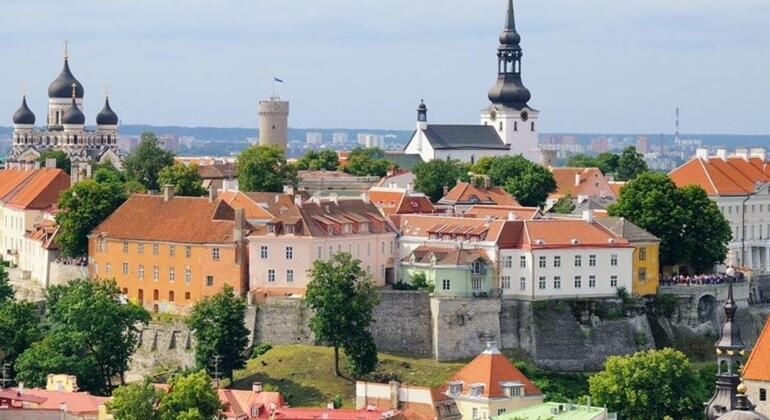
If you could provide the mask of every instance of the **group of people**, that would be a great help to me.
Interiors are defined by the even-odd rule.
[[[675,275],[662,275],[659,283],[663,286],[687,286],[710,285],[726,284],[728,281],[728,276],[723,273],[716,273],[712,274],[690,275],[683,275],[679,274]],[[737,272],[734,281],[736,282],[740,282],[744,281],[743,273]]]
[[[87,266],[88,262],[87,257],[58,257],[55,261],[56,263],[65,265]]]

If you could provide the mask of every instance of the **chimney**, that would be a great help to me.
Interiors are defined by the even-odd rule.
[[[516,219],[515,213],[512,211],[511,210],[508,214],[508,220],[511,221],[515,221]]]
[[[280,195],[275,195],[274,199],[274,203],[278,203],[280,199]]]
[[[447,195],[449,191],[449,187],[446,185],[444,186],[443,187],[443,196],[446,196]]]
[[[233,240],[237,242],[242,242],[244,239],[244,228],[245,210],[242,208],[235,208],[234,211],[233,239]]]
[[[390,410],[397,410],[399,407],[400,382],[396,381],[389,381],[390,391]]]
[[[263,391],[263,386],[261,382],[253,382],[252,385],[252,391],[256,393],[259,393]]]
[[[734,153],[735,157],[744,159],[744,160],[748,161],[749,157],[749,151],[745,148],[737,148]]]
[[[697,148],[696,151],[695,157],[702,160],[708,161],[709,159],[709,153],[707,148],[706,148],[700,147],[702,148]]]
[[[56,167],[56,159],[54,158],[47,158],[45,162],[45,167],[51,169],[57,168]]]
[[[367,191],[363,191],[361,195],[361,199],[365,204],[369,204],[370,203],[370,199],[369,192]]]
[[[294,197],[294,205],[301,208],[303,203],[302,202],[302,198],[300,194],[295,194]]]
[[[750,150],[750,154],[751,158],[758,158],[763,161],[763,162],[767,160],[766,150],[763,148],[753,148]]]
[[[209,192],[208,198],[210,203],[213,202],[216,197],[216,191],[213,185],[212,184],[209,188],[208,192]]]
[[[339,203],[337,194],[333,193],[329,195],[329,197],[330,201],[336,205],[340,204]]]
[[[411,183],[407,183],[406,187],[406,191],[408,192],[412,192],[413,188],[413,184]]]
[[[574,179],[575,186],[579,186],[581,182],[581,176],[579,172],[578,171],[575,175],[575,181]]]
[[[592,223],[593,221],[593,212],[590,210],[584,210],[582,214],[582,219],[589,223]]]
[[[716,152],[716,156],[723,161],[727,159],[727,149],[725,148],[718,148]]]
[[[164,202],[168,202],[169,201],[174,197],[175,191],[174,185],[168,184],[162,186],[163,192],[163,198]]]
[[[283,190],[284,194],[294,194],[294,187],[290,185],[284,185]]]
[[[484,179],[484,188],[487,189],[491,188],[491,179],[489,176],[485,176]]]

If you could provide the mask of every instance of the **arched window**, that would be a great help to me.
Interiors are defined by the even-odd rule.
[[[518,131],[518,124],[515,120],[514,125],[514,131]]]
[[[174,302],[175,298],[175,296],[174,291],[169,291],[169,295],[168,298],[170,302]]]
[[[153,294],[153,300],[156,300],[156,302],[159,298],[159,291],[158,289],[154,289]]]
[[[533,131],[534,133],[535,129],[535,122],[531,122],[531,131]]]

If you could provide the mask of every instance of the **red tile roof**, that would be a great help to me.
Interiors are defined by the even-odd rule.
[[[524,387],[524,396],[543,395],[538,387],[531,381],[502,354],[493,346],[480,354],[454,375],[450,382],[462,381],[462,394],[468,394],[472,385],[483,384],[482,396],[486,398],[506,397],[502,384],[508,382],[519,383]],[[448,390],[449,384],[444,384],[440,389],[445,392]]]
[[[446,216],[418,215],[402,215],[398,219],[402,236],[429,238],[431,234],[444,235],[480,236],[481,240],[494,242],[503,247],[513,247],[520,245],[522,228],[521,223],[498,220],[492,220]]]
[[[283,407],[275,410],[275,419],[310,420],[320,419],[337,420],[372,420],[394,418],[397,416],[398,412],[388,412],[381,410],[368,410],[364,409],[360,410],[346,409],[310,408],[293,408]]]
[[[599,168],[593,167],[582,168],[572,167],[552,167],[550,168],[557,185],[557,190],[551,194],[551,198],[560,198],[568,195],[575,197],[581,195],[594,196],[598,196],[614,194],[614,189],[609,185],[607,180]]]
[[[175,196],[166,203],[163,196],[156,196],[140,194],[134,194],[101,224],[91,231],[91,235],[103,235],[110,238],[133,240],[162,241],[186,243],[228,243],[233,241],[234,209],[219,198],[210,202],[208,198]]]
[[[480,187],[476,187],[466,182],[460,182],[445,195],[438,203],[451,205],[464,204],[485,204],[515,206],[520,206],[517,200],[502,188],[498,187],[492,187],[488,188]]]
[[[754,346],[752,352],[743,368],[742,374],[745,379],[768,382],[770,382],[770,319],[768,319]]]
[[[433,213],[438,212],[425,194],[414,193],[401,188],[388,188],[374,187],[369,190],[369,199],[374,204],[386,215],[399,214],[410,214]]]
[[[219,389],[217,391],[220,402],[224,403],[223,415],[227,418],[244,418],[242,416],[246,416],[245,418],[257,418],[251,415],[251,407],[259,407],[261,414],[273,407],[281,407],[286,405],[281,392],[270,392],[266,391],[258,392],[247,390]]]
[[[506,220],[510,219],[511,213],[514,217],[514,220],[527,220],[536,219],[542,217],[542,213],[538,207],[508,206],[475,205],[468,210],[464,215],[466,217],[472,217],[481,218],[489,216],[495,219]]]
[[[710,196],[719,195],[745,195],[755,192],[757,186],[770,182],[770,166],[767,161],[757,158],[746,159],[739,157],[731,157],[723,159],[718,157],[711,157],[707,159],[695,157],[672,171],[669,175],[679,188],[688,185],[700,185]]]
[[[248,220],[271,220],[274,216],[267,209],[252,199],[249,195],[242,192],[226,191],[221,193],[218,197],[234,208],[244,208],[245,216]]]
[[[40,242],[42,247],[45,249],[57,249],[58,247],[55,239],[58,232],[59,228],[55,221],[49,219],[45,219],[40,222],[35,224],[32,231],[28,232],[25,236],[30,239]]]
[[[629,242],[598,223],[594,222],[589,223],[583,220],[543,219],[537,220],[524,221],[525,229],[525,238],[527,247],[532,248],[591,247],[631,247]]]
[[[27,171],[11,170],[0,171],[0,191],[0,195],[8,207],[20,209],[29,209],[42,210],[54,207],[61,193],[70,187],[71,179],[62,169],[47,168]]]
[[[60,409],[62,403],[66,404],[68,413],[79,414],[94,413],[98,412],[98,405],[107,402],[109,398],[95,396],[85,392],[48,391],[50,390],[32,388],[23,391],[27,396],[32,396],[45,400],[40,402],[37,408],[42,409]]]

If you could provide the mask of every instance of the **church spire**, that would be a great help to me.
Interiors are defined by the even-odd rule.
[[[508,7],[506,17],[505,26],[500,38],[500,44],[506,44],[507,39],[504,39],[504,35],[509,34],[516,34],[516,44],[521,41],[516,30],[514,9],[513,6],[513,0],[508,0]]]
[[[508,0],[508,6],[506,14],[505,25],[499,37],[499,45],[497,50],[498,66],[498,80],[490,90],[488,96],[492,103],[509,107],[518,110],[524,108],[531,97],[531,93],[523,84],[521,78],[521,64],[523,51],[520,45],[521,38],[516,29],[513,0]]]

